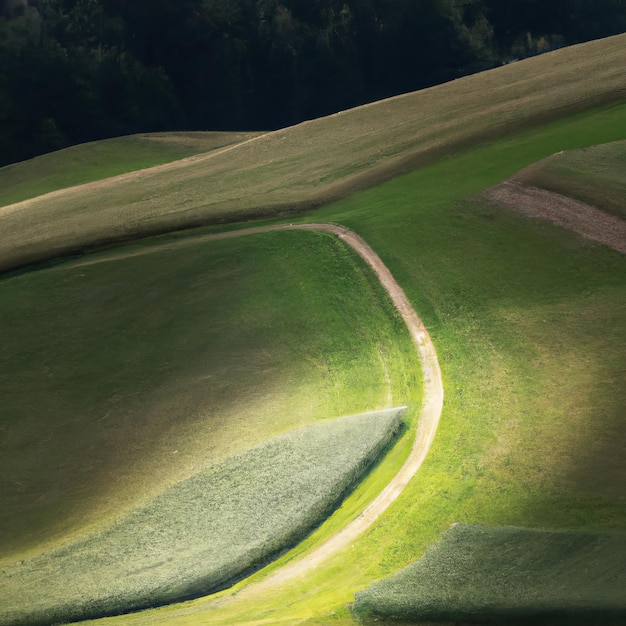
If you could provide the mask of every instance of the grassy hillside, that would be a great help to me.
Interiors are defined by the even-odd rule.
[[[83,144],[33,158],[29,160],[0,168],[0,207],[60,189],[165,163],[217,149],[252,138],[256,133],[194,132],[168,132],[164,133],[151,133],[115,138]]]
[[[387,133],[406,148],[406,164],[430,158],[421,168],[302,216],[309,221],[335,221],[353,228],[378,252],[406,292],[433,337],[442,366],[446,401],[435,443],[423,468],[400,497],[363,537],[307,575],[258,594],[250,583],[265,576],[264,571],[226,593],[162,609],[104,620],[101,624],[233,624],[260,623],[353,624],[348,606],[356,592],[410,564],[454,522],[593,531],[622,529],[626,519],[626,457],[623,453],[626,355],[624,350],[626,321],[625,258],[617,252],[586,242],[567,231],[496,209],[481,199],[482,191],[552,153],[626,139],[626,104],[623,100],[591,109],[590,103],[623,98],[621,63],[614,63],[623,52],[623,36],[519,63],[435,89],[374,106],[333,117],[323,134],[322,121],[282,131],[246,144],[245,151],[256,147],[258,163],[235,148],[219,158],[224,170],[210,179],[179,178],[175,193],[145,173],[135,191],[122,185],[97,202],[106,212],[116,193],[128,200],[127,213],[158,205],[192,211],[209,197],[225,210],[239,195],[243,213],[233,213],[235,220],[271,198],[312,198],[321,188],[313,158],[352,183],[344,164],[355,163]],[[342,526],[341,518],[333,517],[307,541],[268,569],[272,572]],[[269,310],[279,289],[266,287],[257,272],[252,280],[261,310]],[[62,195],[22,206],[7,215],[36,214],[46,205],[58,215]],[[191,256],[185,265],[173,264],[169,284],[195,273],[201,264]],[[369,173],[389,174],[403,159],[379,156]],[[282,239],[270,275],[291,269],[292,255],[281,255]],[[80,213],[72,191],[65,198],[71,224]],[[319,355],[326,355],[343,330],[338,329],[321,344]],[[346,385],[337,391],[355,399],[368,387]],[[354,359],[333,361],[339,372],[362,361],[358,350]],[[263,255],[256,246],[249,248],[252,269]],[[308,396],[320,400],[336,388],[330,385]],[[154,183],[153,200],[134,196]],[[319,265],[315,247],[307,260],[311,272]],[[333,298],[338,286],[324,283],[325,295]],[[605,62],[604,73],[590,74],[589,67]],[[158,311],[154,302],[144,302],[138,310]],[[420,136],[424,142],[413,150],[408,138]],[[354,315],[336,313],[350,327]],[[125,282],[134,274],[129,265],[123,275]],[[414,133],[420,114],[423,134]],[[83,189],[86,206],[94,195]],[[323,160],[315,146],[327,146]],[[280,382],[288,366],[271,379]],[[586,109],[574,115],[564,115],[573,108]],[[209,263],[209,275],[222,270]],[[30,281],[45,273],[25,274]],[[274,338],[286,331],[277,325]]]
[[[273,623],[352,624],[348,606],[355,592],[413,562],[452,522],[584,530],[614,530],[624,528],[626,517],[626,460],[623,454],[626,353],[623,349],[626,324],[626,292],[623,279],[626,268],[625,257],[549,224],[531,221],[481,203],[480,192],[529,164],[555,152],[626,137],[624,105],[592,111],[504,138],[487,146],[474,148],[317,211],[310,219],[342,222],[356,229],[382,256],[423,318],[436,344],[443,370],[446,401],[435,443],[424,466],[403,494],[363,538],[307,576],[260,595],[240,584],[237,595],[228,593],[166,609],[108,620],[102,624],[244,624],[267,620]]]
[[[333,237],[315,233],[279,232],[202,245],[194,242],[172,249],[134,248],[141,255],[112,260],[107,255],[0,281],[1,352],[0,357],[1,454],[2,500],[0,529],[3,560],[40,549],[49,541],[67,539],[97,523],[104,523],[224,457],[290,428],[322,419],[417,401],[419,372],[406,330],[375,279],[356,256]]]
[[[600,104],[618,100],[626,95],[626,79],[621,69],[626,62],[626,34],[557,51],[412,94],[397,97],[268,134],[238,146],[195,160],[186,166],[144,171],[127,177],[62,191],[0,210],[0,224],[4,243],[0,256],[0,269],[6,269],[99,243],[207,223],[242,220],[261,215],[270,216],[301,210],[373,185],[406,170],[506,132]]]
[[[377,623],[381,621],[412,622],[453,622],[478,620],[482,623],[513,624],[517,623],[560,624],[624,623],[626,612],[624,593],[626,586],[626,533],[559,532],[531,530],[509,527],[488,527],[457,525],[447,531],[439,541],[429,548],[421,559],[393,576],[356,595],[355,613]]]
[[[558,153],[515,174],[516,180],[583,201],[620,217],[626,220],[626,141],[616,141],[611,143]]]

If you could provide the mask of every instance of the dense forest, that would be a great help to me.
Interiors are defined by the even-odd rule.
[[[0,0],[0,165],[79,142],[135,132],[175,129],[272,129],[399,93],[413,90],[544,51],[626,30],[626,0]]]

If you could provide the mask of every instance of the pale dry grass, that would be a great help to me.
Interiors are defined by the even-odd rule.
[[[366,590],[356,594],[355,612],[374,621],[424,623],[458,622],[508,624],[622,624],[626,611],[623,598],[623,590],[626,578],[623,560],[626,550],[626,533],[561,532],[511,527],[477,526],[457,524],[451,527],[421,558],[393,576],[376,583]]]
[[[142,133],[134,135],[135,138],[150,143],[165,144],[171,146],[189,147],[194,150],[201,149],[205,151],[246,140],[256,133],[236,132],[206,131],[192,131],[188,132],[162,132]]]
[[[497,136],[503,132],[626,97],[626,34],[571,47],[411,94],[403,95],[267,134],[203,156],[60,191],[0,209],[0,229],[3,235],[0,269],[12,268],[90,246],[210,223],[243,220],[262,215],[273,215],[314,206],[375,184],[432,159],[454,152],[459,147]]]
[[[345,417],[292,430],[224,460],[166,490],[153,501],[84,538],[35,557],[7,565],[2,570],[2,583],[7,595],[0,610],[0,623],[4,626],[47,624],[118,613],[167,603],[208,592],[243,577],[301,539],[337,506],[392,444],[401,430],[404,407]]]
[[[0,168],[0,207],[19,202],[68,187],[87,183],[178,160],[184,162],[185,158],[244,141],[261,133],[195,131],[191,132],[168,132],[136,134],[80,144]]]

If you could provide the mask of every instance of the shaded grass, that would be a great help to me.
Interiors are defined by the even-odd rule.
[[[358,257],[333,237],[319,233],[280,232],[233,240],[190,245],[133,257],[87,265],[76,262],[0,281],[1,350],[0,354],[2,502],[2,558],[43,549],[47,542],[69,538],[141,504],[172,484],[193,475],[215,461],[287,429],[321,419],[385,407],[391,396],[404,403],[419,370],[404,326],[376,280]]]
[[[32,159],[0,168],[0,207],[53,191],[169,162],[216,149],[251,138],[257,133],[195,132],[165,132],[134,135],[86,143],[36,157]]]
[[[385,261],[426,324],[438,350],[446,394],[444,410],[434,445],[422,469],[395,503],[360,540],[304,578],[287,583],[266,597],[251,593],[246,599],[226,594],[146,613],[102,622],[108,624],[252,624],[262,620],[278,624],[353,624],[347,606],[357,591],[411,563],[454,522],[586,530],[620,530],[626,526],[626,457],[623,453],[626,355],[624,348],[626,321],[625,261],[622,256],[551,225],[534,222],[483,204],[476,195],[531,163],[554,152],[626,138],[624,105],[584,113],[467,151],[315,212],[310,221],[337,221],[357,230]]]
[[[19,624],[37,625],[117,613],[163,604],[206,593],[228,584],[264,564],[277,553],[296,542],[329,513],[391,444],[401,429],[402,409],[350,416],[293,430],[226,459],[171,487],[146,506],[135,511],[96,534],[4,569],[3,589],[6,594],[0,613],[0,623],[15,626]]]
[[[585,148],[558,153],[517,173],[515,179],[531,185],[583,201],[620,217],[626,220],[626,141],[617,141]]]
[[[626,621],[626,600],[623,595],[626,584],[626,534],[531,530],[518,528],[457,525],[450,529],[417,561],[391,577],[378,582],[355,596],[354,612],[366,622],[450,622],[515,624],[545,622],[565,624],[614,623]]]
[[[464,78],[426,90],[397,97],[263,135],[257,139],[192,162],[187,166],[155,171],[147,170],[122,180],[102,181],[87,187],[67,189],[54,195],[28,201],[0,212],[3,247],[0,253],[0,269],[9,269],[92,246],[203,225],[293,214],[387,180],[409,169],[442,158],[468,146],[495,138],[506,132],[535,125],[541,121],[625,98],[626,80],[621,69],[626,61],[626,34],[604,40],[586,43]]]

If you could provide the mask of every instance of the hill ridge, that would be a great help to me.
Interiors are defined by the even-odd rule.
[[[626,97],[626,80],[621,69],[626,63],[626,35],[620,35],[555,51],[416,92],[401,95],[268,133],[175,168],[168,175],[162,170],[139,170],[133,177],[119,181],[111,180],[66,189],[53,196],[44,196],[6,207],[0,217],[5,244],[0,257],[0,271],[96,246],[215,223],[244,221],[257,217],[279,216],[313,207],[391,178],[415,166],[459,149],[471,142],[482,141],[510,130]]]

